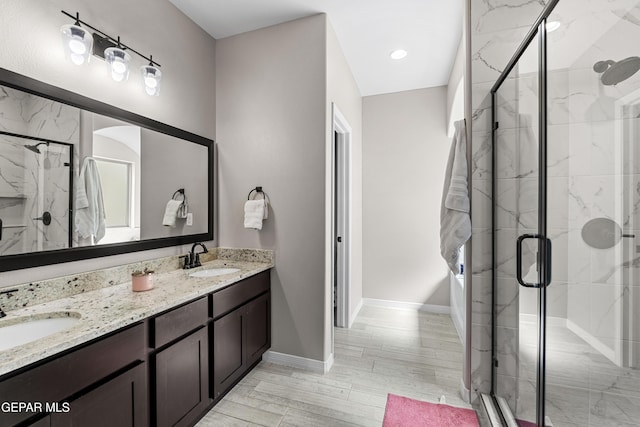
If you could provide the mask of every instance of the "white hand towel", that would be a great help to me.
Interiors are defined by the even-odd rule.
[[[172,200],[174,199],[168,201],[165,211],[163,219],[163,226],[168,226],[174,229],[176,222],[176,220],[179,208],[181,207],[183,202],[179,200]]]
[[[250,228],[261,230],[262,228],[262,221],[264,217],[265,203],[264,199],[260,199],[256,200],[249,200],[245,203],[244,208],[244,228]]]
[[[441,254],[454,274],[458,274],[459,270],[458,263],[458,255],[461,248],[471,235],[471,223],[469,213],[469,198],[467,178],[466,143],[466,135],[465,122],[463,120],[455,122],[455,132],[446,169],[445,182],[442,199],[441,212],[441,227],[440,231],[441,247]]]

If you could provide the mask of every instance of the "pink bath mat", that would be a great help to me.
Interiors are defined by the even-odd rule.
[[[386,406],[383,427],[478,427],[479,425],[475,411],[468,409],[455,407],[444,404],[438,404],[420,401],[392,394],[389,393]]]

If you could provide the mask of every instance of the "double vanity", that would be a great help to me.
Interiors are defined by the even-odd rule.
[[[201,417],[260,360],[262,355],[270,346],[270,270],[274,265],[273,252],[216,248],[197,269],[182,270],[178,256],[1,289],[0,305],[8,313],[0,322],[0,335],[16,341],[3,343],[0,352],[0,425],[68,426],[73,425],[163,426],[192,425]],[[143,268],[154,269],[154,289],[144,292],[132,292],[130,274]],[[34,339],[32,333],[41,333]]]

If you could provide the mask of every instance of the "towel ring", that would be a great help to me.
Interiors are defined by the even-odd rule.
[[[186,201],[186,197],[184,188],[181,188],[174,192],[172,196],[172,199],[177,200],[176,197],[178,195],[182,195],[183,201]]]
[[[256,192],[256,195],[260,193],[262,194],[264,199],[268,199],[268,195],[265,194],[267,193],[263,191],[261,186],[257,186],[257,187],[251,190],[248,195],[247,200],[251,200],[251,196],[253,192]]]
[[[174,192],[172,196],[173,201],[174,200],[180,200],[176,197],[182,196],[182,203],[179,208],[177,214],[178,218],[186,218],[189,210],[189,207],[186,195],[184,188],[181,188]]]

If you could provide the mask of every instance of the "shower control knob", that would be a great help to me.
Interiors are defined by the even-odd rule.
[[[40,220],[44,223],[43,224],[47,226],[51,224],[52,217],[50,213],[51,212],[45,211],[42,215],[41,217],[33,218],[31,219],[36,220]]]

